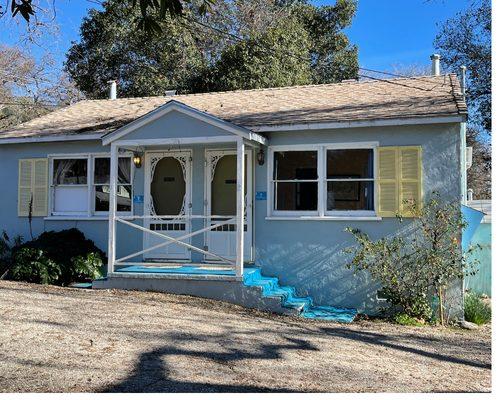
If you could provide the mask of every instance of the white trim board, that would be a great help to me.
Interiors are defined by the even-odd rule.
[[[194,118],[227,131],[245,139],[257,142],[261,144],[266,144],[266,138],[245,128],[223,120],[209,114],[188,106],[175,100],[170,100],[169,102],[142,116],[128,124],[112,132],[105,135],[102,139],[103,145],[107,145],[151,122],[173,111],[177,111]]]
[[[58,142],[61,141],[76,141],[97,140],[101,140],[103,134],[71,134],[69,135],[50,135],[38,137],[30,137],[8,138],[0,139],[0,145],[5,144],[28,143]]]
[[[355,128],[366,127],[389,126],[419,125],[464,122],[466,117],[457,115],[455,116],[433,117],[411,118],[387,119],[379,119],[359,121],[332,122],[312,123],[265,125],[253,127],[248,127],[255,132],[267,132],[290,131],[318,130],[325,129],[332,129]]]

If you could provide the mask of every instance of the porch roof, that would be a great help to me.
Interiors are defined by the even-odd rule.
[[[398,121],[413,119],[448,117],[464,120],[467,111],[456,74],[449,75],[347,82],[330,84],[195,94],[134,98],[120,98],[116,100],[85,100],[35,119],[0,133],[0,143],[13,138],[51,138],[56,141],[59,136],[73,141],[86,136],[101,137],[134,121],[173,100],[224,121],[252,131],[273,131],[278,126],[284,126],[371,121]]]

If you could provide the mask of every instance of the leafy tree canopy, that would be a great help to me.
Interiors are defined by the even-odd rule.
[[[340,0],[333,6],[316,7],[304,1],[247,0],[215,1],[207,14],[199,15],[196,4],[185,8],[182,17],[173,18],[168,15],[158,23],[161,29],[153,36],[143,30],[137,30],[136,22],[141,12],[118,0],[107,0],[102,11],[93,10],[81,25],[81,41],[73,44],[67,55],[66,69],[82,91],[90,98],[105,97],[109,79],[118,79],[120,96],[162,95],[167,90],[174,89],[185,93],[333,82],[356,77],[358,65],[357,48],[351,44],[342,30],[350,24],[356,10],[356,0]]]
[[[465,65],[468,69],[467,78],[468,91],[467,96],[470,112],[470,121],[489,132],[491,131],[491,2],[487,0],[473,2],[467,10],[458,14],[444,23],[435,40],[435,45],[441,54],[443,63],[451,70],[458,71],[461,65]]]
[[[141,13],[136,17],[137,27],[142,30],[149,33],[157,32],[161,32],[161,22],[165,20],[168,15],[172,17],[182,15],[187,7],[194,9],[200,14],[204,14],[215,0],[205,0],[197,1],[195,7],[192,0],[122,0],[129,9],[137,9]],[[44,11],[41,0],[7,0],[5,8],[0,4],[0,18],[10,10],[12,17],[22,17],[26,22],[30,23],[32,17],[36,17],[38,12]]]

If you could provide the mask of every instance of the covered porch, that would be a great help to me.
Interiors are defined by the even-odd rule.
[[[108,277],[130,274],[152,275],[171,278],[179,275],[207,279],[244,280],[244,263],[253,261],[253,171],[255,150],[266,144],[266,139],[262,136],[172,100],[164,106],[105,137],[103,143],[110,146],[110,166],[108,244]],[[120,159],[125,154],[133,154],[137,178],[132,190],[133,204],[129,213],[120,212]],[[125,240],[129,243],[132,236],[138,238],[134,246],[120,246],[120,241]],[[123,247],[135,250],[124,253]]]

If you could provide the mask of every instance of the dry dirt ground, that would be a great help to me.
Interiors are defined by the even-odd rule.
[[[448,392],[491,391],[491,332],[488,326],[476,331],[429,327],[403,327],[381,322],[359,322],[348,325],[310,321],[258,312],[220,302],[158,293],[70,289],[0,281],[0,392],[256,392],[260,391],[367,392],[381,391]]]

